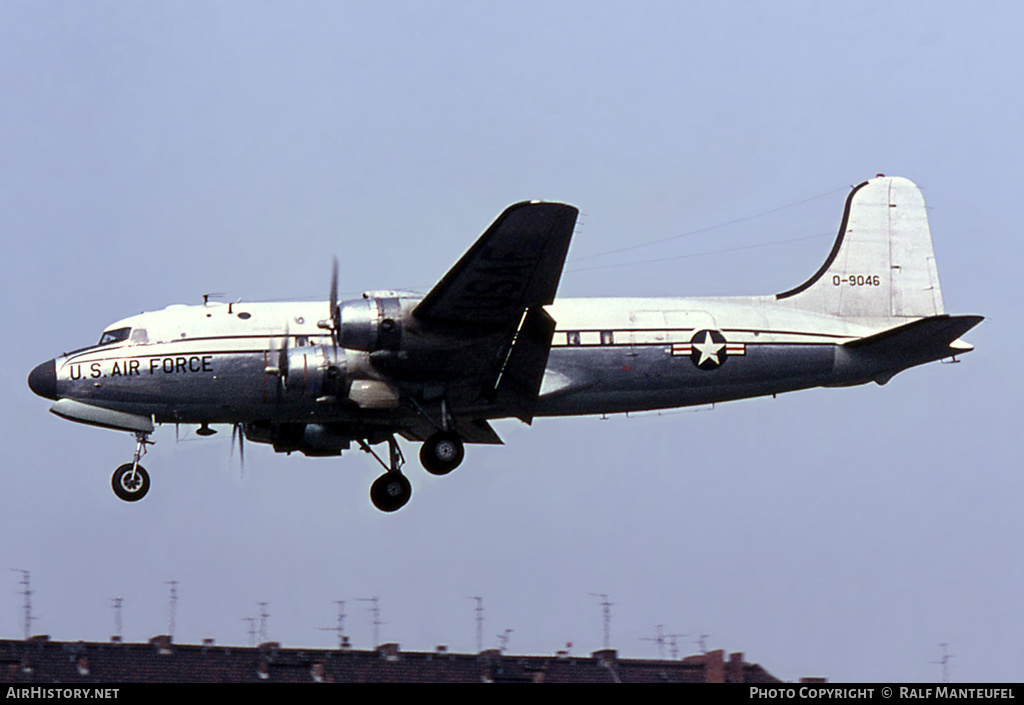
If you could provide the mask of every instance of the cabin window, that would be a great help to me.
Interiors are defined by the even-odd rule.
[[[106,331],[103,333],[98,344],[99,346],[120,342],[128,339],[132,328],[126,327]]]
[[[580,336],[580,332],[576,331],[571,331],[567,333],[567,341],[568,345],[573,346],[577,346],[581,344]]]
[[[602,345],[612,345],[614,342],[613,335],[613,331],[601,331],[600,337]]]

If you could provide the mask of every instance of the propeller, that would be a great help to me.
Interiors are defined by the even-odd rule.
[[[340,313],[337,300],[338,292],[338,261],[336,256],[333,257],[329,299],[329,318],[318,322],[318,327],[325,330],[330,330],[332,334],[332,339],[335,350],[337,349],[340,329]]]
[[[278,359],[278,374],[277,399],[280,403],[282,393],[287,385],[287,379],[289,370],[288,366],[289,362],[290,328],[289,322],[286,322],[285,331],[282,345],[279,350]]]
[[[233,457],[235,449],[236,437],[238,441],[238,451],[240,462],[240,476],[244,478],[244,431],[241,423],[235,423],[232,428],[231,447],[231,454]]]
[[[338,259],[334,255],[332,263],[332,269],[329,300],[332,337],[335,349],[337,348],[340,328],[340,313],[337,300],[338,288]]]

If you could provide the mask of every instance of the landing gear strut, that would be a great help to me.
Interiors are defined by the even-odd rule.
[[[387,471],[375,480],[370,489],[370,498],[376,508],[385,512],[393,512],[403,507],[411,499],[412,490],[410,481],[402,474],[401,469],[404,464],[404,458],[396,439],[393,435],[388,438],[390,465],[384,463],[381,459],[364,440],[359,440],[360,448],[369,453],[383,465]]]
[[[148,493],[150,486],[150,479],[146,470],[138,462],[146,452],[145,446],[152,443],[148,438],[148,433],[136,432],[137,443],[133,461],[119,466],[112,475],[112,487],[116,496],[125,502],[134,502],[140,500]]]

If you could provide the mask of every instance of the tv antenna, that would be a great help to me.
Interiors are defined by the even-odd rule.
[[[640,637],[641,640],[657,642],[659,655],[659,660],[664,660],[664,649],[666,638],[663,632],[663,625],[659,623],[656,627],[656,637]]]
[[[610,608],[614,605],[608,601],[608,595],[601,593],[590,593],[590,595],[601,598],[601,602],[603,618],[603,641],[605,650],[610,648],[610,631],[611,615]]]
[[[668,641],[670,649],[670,658],[673,660],[678,660],[679,654],[678,639],[690,636],[687,634],[666,634],[665,637]]]
[[[948,652],[949,643],[940,643],[939,645],[942,649],[942,655],[939,661],[930,662],[941,666],[941,683],[950,683],[950,666],[949,662],[952,657]]]
[[[338,605],[337,625],[334,627],[319,627],[320,630],[336,632],[338,639],[338,648],[342,650],[345,646],[346,638],[344,634],[344,621],[346,616],[345,609],[345,601],[338,600],[334,603]]]
[[[483,637],[484,615],[483,598],[478,596],[475,596],[467,598],[476,601],[475,614],[476,612],[476,639],[477,653],[481,653],[483,650]]]
[[[256,617],[244,617],[242,620],[248,622],[249,648],[255,647],[256,643]]]
[[[514,630],[509,628],[510,629],[505,629],[503,633],[497,635],[499,642],[499,650],[502,654],[507,650],[508,646],[509,639],[511,634]]]
[[[168,633],[173,643],[176,626],[176,608],[178,600],[178,594],[177,587],[179,583],[176,579],[164,583],[170,586],[169,621]]]
[[[23,587],[21,594],[24,598],[23,606],[24,612],[24,637],[25,641],[29,641],[31,634],[31,622],[39,618],[32,616],[32,611],[31,596],[33,592],[30,588],[30,570],[11,568],[10,570],[21,573],[22,577],[21,584]]]
[[[380,618],[379,596],[375,596],[371,598],[357,598],[357,601],[371,602],[373,606],[370,609],[373,615],[373,629],[374,648],[380,645],[379,628],[383,623]]]
[[[258,637],[258,643],[262,644],[267,641],[267,621],[270,616],[266,609],[269,603],[264,601],[256,603],[260,607]]]

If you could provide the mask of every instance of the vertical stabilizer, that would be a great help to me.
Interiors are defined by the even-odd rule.
[[[837,239],[825,263],[808,281],[793,289],[776,295],[778,301],[803,309],[842,317],[881,318],[917,318],[943,314],[944,309],[923,196],[919,188],[907,178],[878,176],[855,187],[848,197]]]

